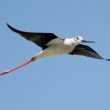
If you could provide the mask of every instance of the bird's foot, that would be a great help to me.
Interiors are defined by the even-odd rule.
[[[31,59],[32,63],[34,61],[36,61],[37,57],[35,56],[34,55]]]

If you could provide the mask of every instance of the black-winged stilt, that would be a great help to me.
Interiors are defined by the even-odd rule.
[[[72,55],[81,55],[93,58],[106,60],[109,61],[110,61],[110,59],[105,59],[102,57],[90,47],[82,44],[85,43],[95,43],[92,41],[88,41],[82,40],[84,39],[80,36],[78,36],[71,38],[62,39],[55,35],[56,34],[50,33],[38,33],[26,32],[18,30],[14,28],[8,24],[6,25],[13,31],[19,34],[26,39],[31,41],[42,48],[42,51],[32,57],[27,61],[20,65],[12,69],[4,71],[5,72],[0,73],[0,75],[8,74],[9,73],[26,65],[34,61],[45,57],[57,55],[69,54]]]

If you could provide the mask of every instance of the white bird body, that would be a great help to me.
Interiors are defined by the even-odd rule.
[[[71,42],[66,43],[68,42],[65,40],[71,41],[71,39],[65,39],[64,43],[63,41],[58,39],[57,37],[56,39],[55,39],[47,44],[48,45],[50,46],[48,47],[44,50],[33,56],[35,59],[39,59],[51,56],[60,55],[66,54],[71,52],[75,47],[75,43],[74,45],[71,45]]]

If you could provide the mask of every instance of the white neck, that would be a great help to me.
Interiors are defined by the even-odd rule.
[[[64,40],[64,44],[67,45],[74,47],[80,43],[74,41],[72,38],[69,38]]]

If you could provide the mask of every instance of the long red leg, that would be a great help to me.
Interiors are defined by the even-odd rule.
[[[16,67],[9,70],[3,71],[5,72],[0,73],[0,75],[4,75],[14,71],[20,68],[29,64],[33,61],[34,61],[32,57],[31,59],[30,59],[22,64]]]

